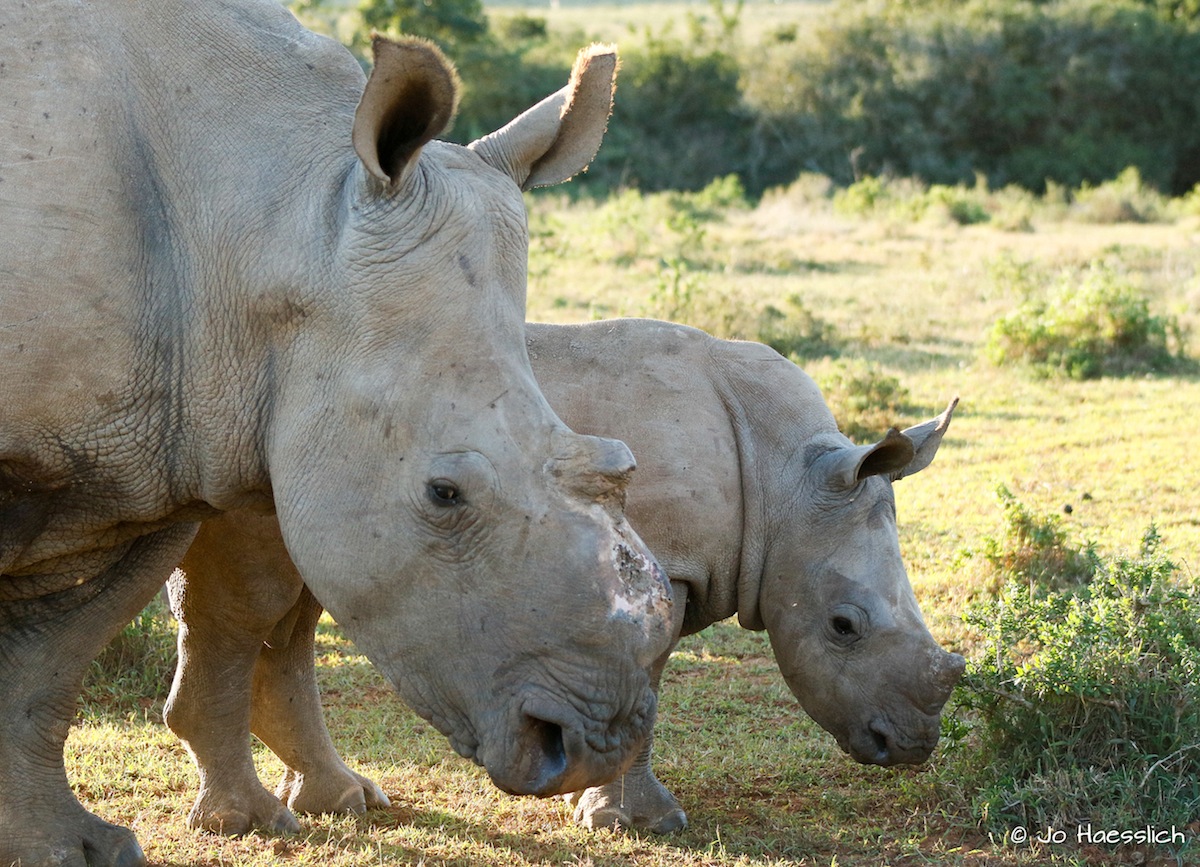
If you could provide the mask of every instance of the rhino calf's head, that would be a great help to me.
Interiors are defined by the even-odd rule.
[[[811,717],[836,738],[840,746],[859,762],[886,765],[923,762],[932,753],[940,734],[940,712],[966,667],[962,656],[944,651],[929,633],[915,599],[900,553],[891,482],[924,468],[931,461],[955,407],[954,402],[940,418],[901,433],[893,428],[881,443],[856,447],[836,432],[819,436],[796,456],[788,478],[801,480],[776,530],[760,593],[759,610],[786,682]]]

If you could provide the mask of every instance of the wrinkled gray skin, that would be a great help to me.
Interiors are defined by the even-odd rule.
[[[0,601],[0,865],[140,865],[145,859],[133,835],[86,812],[70,791],[61,754],[84,670],[97,651],[147,602],[192,542],[196,522],[228,509],[276,509],[284,540],[312,592],[410,703],[509,792],[549,795],[609,781],[629,766],[649,733],[655,703],[648,670],[669,644],[669,587],[620,511],[633,459],[620,442],[572,434],[553,413],[534,381],[523,343],[527,238],[521,188],[562,180],[584,167],[599,145],[611,103],[615,56],[602,48],[582,54],[571,84],[502,130],[466,148],[433,141],[453,116],[458,81],[428,44],[378,42],[370,84],[345,49],[306,31],[275,0],[112,0],[102,3],[48,1],[0,4]]]
[[[900,556],[891,481],[921,470],[933,459],[952,412],[902,433],[894,430],[876,445],[854,446],[839,431],[815,384],[796,366],[759,344],[717,340],[693,329],[654,321],[618,320],[579,326],[529,325],[529,352],[542,388],[563,417],[579,429],[623,437],[639,455],[640,469],[628,492],[628,514],[671,577],[675,600],[674,639],[736,614],[747,628],[767,630],[782,673],[805,710],[860,763],[919,763],[928,757],[938,740],[940,711],[965,666],[962,657],[942,651],[924,626]],[[340,762],[325,729],[313,674],[313,629],[320,611],[290,563],[268,518],[249,524],[230,515],[204,525],[171,588],[182,624],[181,655],[167,720],[191,745],[206,784],[194,816],[211,828],[219,817],[239,817],[225,828],[245,829],[246,804],[264,802],[248,748],[251,729],[290,767],[276,794],[295,811],[349,811],[386,803],[383,792]],[[669,832],[687,824],[681,805],[653,776],[649,743],[624,779],[576,794],[576,818],[589,827],[618,825]],[[235,648],[212,640],[214,622],[237,623],[243,639]],[[272,828],[293,829],[296,821],[276,802]],[[667,657],[664,653],[654,670],[655,686]],[[226,585],[241,588],[235,597],[220,589]]]

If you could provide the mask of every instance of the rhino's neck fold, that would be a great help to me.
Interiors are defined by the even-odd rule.
[[[714,384],[730,420],[738,456],[742,506],[741,544],[738,562],[738,572],[735,577],[736,593],[735,601],[739,624],[744,628],[755,630],[766,629],[759,608],[759,596],[765,559],[766,512],[762,486],[758,473],[758,465],[753,435],[748,413],[743,402],[744,396],[738,385],[741,377],[736,375],[723,357],[713,354],[712,359],[720,375],[712,377]],[[719,620],[735,612],[731,611],[720,614]]]

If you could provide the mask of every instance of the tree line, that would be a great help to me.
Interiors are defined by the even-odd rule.
[[[582,184],[598,192],[620,187],[697,190],[716,178],[736,173],[750,194],[793,181],[801,172],[821,173],[844,185],[867,175],[914,176],[929,183],[954,184],[984,178],[992,188],[1012,184],[1040,192],[1048,181],[1069,187],[1106,180],[1133,165],[1146,182],[1165,192],[1181,194],[1200,184],[1200,0],[839,0],[809,28],[784,24],[752,39],[740,33],[741,1],[712,0],[709,15],[690,14],[670,30],[643,33],[634,46],[622,49],[621,87],[605,145]],[[438,43],[457,64],[467,87],[452,136],[463,142],[490,130],[563,81],[581,36],[555,34],[543,18],[517,11],[488,17],[480,0],[360,0],[350,44],[362,57],[370,30],[424,35]],[[300,0],[292,5],[303,15],[329,14],[333,0]]]

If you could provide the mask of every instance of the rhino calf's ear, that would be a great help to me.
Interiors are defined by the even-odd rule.
[[[828,484],[835,488],[848,491],[853,489],[868,477],[880,475],[892,477],[912,461],[915,451],[912,441],[896,428],[890,428],[883,440],[873,444],[839,447],[827,452],[817,459]]]
[[[956,396],[952,400],[945,411],[936,418],[913,427],[905,429],[903,433],[912,440],[916,451],[913,460],[899,472],[893,475],[892,481],[897,481],[902,478],[913,474],[923,469],[932,462],[960,399]]]
[[[390,189],[398,187],[424,145],[448,129],[457,110],[459,81],[451,63],[433,43],[415,38],[394,41],[376,35],[373,41],[374,65],[355,114],[352,136],[353,145],[366,170]]]

